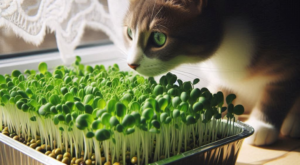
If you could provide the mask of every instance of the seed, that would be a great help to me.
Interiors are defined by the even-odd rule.
[[[84,161],[80,162],[80,164],[78,165],[86,165]]]
[[[6,127],[2,130],[4,131],[8,131],[8,127]]]
[[[50,154],[49,155],[49,156],[55,159],[56,155],[52,153]]]
[[[37,145],[41,145],[41,140],[38,140],[36,141]]]
[[[71,161],[71,164],[75,164],[76,158],[74,156]]]
[[[78,164],[84,160],[82,158],[78,158],[77,160],[76,158],[75,164]]]
[[[56,156],[57,155],[62,153],[62,150],[59,148],[58,147],[55,151]]]
[[[40,147],[37,147],[36,150],[40,152],[44,152],[45,150]]]
[[[46,151],[45,155],[47,155],[47,156],[51,154],[53,152],[49,151]]]
[[[3,129],[2,134],[9,136],[9,132],[4,130]]]
[[[95,155],[94,154],[91,156],[91,160],[95,160]]]
[[[113,163],[113,165],[122,165],[118,162],[114,162],[116,163]]]
[[[92,161],[92,165],[95,165],[96,164],[95,161]]]
[[[13,137],[13,139],[19,141],[20,137],[19,139],[19,135],[18,137],[17,135]]]
[[[46,149],[46,145],[44,144],[40,146],[42,149]]]
[[[131,162],[133,164],[137,164],[138,159],[136,158],[138,157],[132,157]]]
[[[62,154],[58,154],[60,155],[57,155],[56,159],[60,161],[63,159],[63,155]]]
[[[38,146],[37,145],[36,143],[32,143],[31,145],[30,143],[30,147],[34,149]]]
[[[105,164],[104,162],[104,165],[111,165],[111,164],[108,160]]]
[[[93,160],[89,159],[85,161],[85,164],[88,165],[92,165],[92,161]]]
[[[30,146],[30,142],[26,142],[26,145],[29,146]]]
[[[64,157],[62,160],[62,163],[68,164],[69,162],[69,158],[68,157]]]
[[[36,143],[35,139],[33,139],[29,142],[32,144],[32,143]]]
[[[70,158],[71,156],[69,152],[67,152],[63,155],[64,159],[66,157]]]

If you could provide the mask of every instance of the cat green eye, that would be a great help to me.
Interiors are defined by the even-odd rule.
[[[163,46],[165,44],[166,40],[166,35],[163,33],[157,32],[153,32],[152,36],[154,44],[159,47]]]
[[[131,28],[127,28],[127,33],[128,37],[132,40],[132,32]]]

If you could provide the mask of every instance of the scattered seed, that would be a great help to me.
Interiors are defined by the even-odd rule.
[[[55,159],[56,157],[56,155],[52,153],[50,154],[49,155],[49,156]]]
[[[46,151],[45,155],[47,155],[47,156],[51,154],[53,152],[49,151]]]
[[[93,160],[89,159],[85,161],[85,164],[88,165],[92,165],[92,161]]]
[[[62,163],[68,164],[70,160],[68,157],[64,157],[62,160]]]
[[[19,136],[16,135],[12,138],[15,140],[19,141],[20,137],[19,139]]]
[[[111,165],[111,164],[108,160],[105,164],[104,162],[104,165]]]
[[[138,157],[132,157],[131,162],[133,164],[137,164],[138,159],[136,158]]]
[[[30,143],[30,148],[36,149],[35,148],[37,147],[37,144],[36,143],[32,143],[31,145]]]
[[[65,158],[66,157],[70,158],[71,156],[69,152],[65,152],[67,153],[64,153],[63,157]]]
[[[58,147],[55,151],[56,156],[57,155],[62,153],[62,150],[59,148]]]

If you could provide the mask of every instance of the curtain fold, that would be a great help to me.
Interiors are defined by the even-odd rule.
[[[12,29],[14,33],[28,42],[37,45],[43,42],[47,30],[55,32],[56,36],[57,45],[63,61],[67,64],[72,63],[75,57],[74,50],[81,40],[85,27],[90,27],[97,30],[101,30],[106,33],[113,42],[121,49],[123,49],[122,29],[123,19],[128,7],[129,0],[107,0],[108,6],[108,11],[107,9],[106,2],[102,0],[25,0],[0,0],[0,28],[8,28]]]

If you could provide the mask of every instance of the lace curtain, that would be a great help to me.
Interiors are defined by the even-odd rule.
[[[119,48],[123,49],[122,28],[122,21],[129,4],[129,0],[107,0],[108,10],[104,7],[105,0],[0,0],[0,28],[9,28],[13,30],[13,32],[22,38],[26,41],[36,45],[38,45],[43,42],[47,30],[55,33],[58,48],[63,61],[67,64],[71,63],[74,59],[74,50],[78,45],[86,27],[92,28],[96,30],[101,30],[106,33],[109,37]]]

